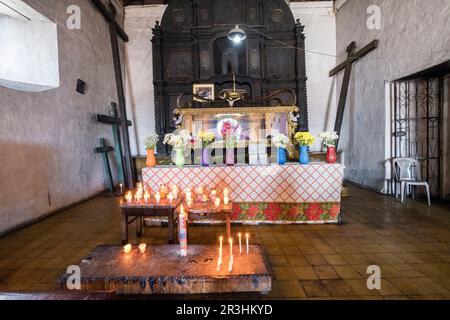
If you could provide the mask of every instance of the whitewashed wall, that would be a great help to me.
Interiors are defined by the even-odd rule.
[[[305,26],[306,40],[306,50],[314,52],[326,53],[324,55],[314,54],[307,51],[306,56],[308,83],[308,102],[310,113],[310,130],[316,134],[333,127],[336,102],[336,91],[333,80],[328,78],[328,73],[335,65],[336,44],[335,39],[335,19],[332,8],[332,1],[320,2],[290,3],[295,19],[300,19]],[[166,6],[162,5],[152,6],[133,6],[126,8],[125,21],[125,29],[131,40],[127,45],[127,106],[135,124],[130,130],[130,135],[133,155],[144,155],[145,151],[142,142],[146,135],[155,131],[151,44],[152,33],[151,29],[157,20],[161,21]]]
[[[450,1],[444,0],[423,1],[419,0],[347,0],[338,11],[336,17],[338,56],[345,57],[345,49],[351,41],[355,41],[359,49],[374,39],[380,39],[379,48],[354,64],[351,78],[342,134],[341,146],[345,153],[346,179],[382,191],[384,184],[385,170],[384,163],[389,145],[390,137],[386,132],[386,122],[389,118],[386,112],[386,83],[431,67],[450,59],[450,33],[445,31],[450,30]],[[378,5],[381,10],[381,30],[369,30],[366,23],[369,16],[366,11],[370,5]],[[339,76],[338,89],[342,84],[342,72]]]

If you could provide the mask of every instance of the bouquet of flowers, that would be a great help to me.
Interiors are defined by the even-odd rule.
[[[228,120],[223,123],[220,134],[225,140],[231,138],[236,138],[237,133],[240,127],[238,123],[235,123],[229,120]]]
[[[337,132],[324,132],[320,134],[319,137],[322,141],[322,145],[325,149],[326,148],[330,146],[335,146],[338,139],[339,139],[339,134],[338,136]]]
[[[202,143],[202,146],[205,147],[212,143],[215,139],[215,135],[214,132],[208,131],[199,131],[197,137]]]
[[[274,147],[280,148],[287,149],[288,146],[290,142],[288,137],[286,135],[282,134],[276,134],[272,139],[272,143],[276,146]]]
[[[169,145],[176,149],[179,148],[184,148],[189,144],[190,144],[192,140],[191,136],[187,130],[180,130],[180,131],[173,133],[167,134],[165,135],[164,144]]]
[[[300,146],[310,146],[314,144],[315,143],[315,139],[313,135],[311,133],[307,132],[297,132],[294,137],[294,138]]]
[[[151,150],[155,149],[155,147],[159,139],[159,137],[156,133],[152,134],[146,138],[144,140],[144,144],[147,150]]]

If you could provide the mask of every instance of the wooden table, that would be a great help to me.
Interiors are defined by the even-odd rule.
[[[179,245],[150,245],[144,254],[140,253],[135,245],[130,254],[124,254],[122,247],[116,246],[102,246],[98,247],[80,262],[81,278],[81,290],[109,290],[114,291],[118,294],[142,294],[146,295],[159,294],[199,294],[237,292],[251,292],[268,293],[271,289],[271,277],[264,251],[261,245],[251,245],[248,253],[239,254],[239,246],[234,246],[234,262],[232,272],[228,270],[229,250],[223,250],[223,263],[219,269],[217,268],[218,252],[218,244],[209,245],[188,245],[188,257],[179,257]],[[59,277],[58,281],[62,289],[67,291],[67,279],[72,275],[65,273]]]
[[[226,206],[222,201],[220,206],[216,208],[215,204],[210,201],[206,202],[195,202],[189,207],[185,201],[182,202],[185,211],[188,215],[188,222],[187,226],[189,226],[189,222],[208,222],[212,221],[216,222],[224,222],[226,225],[227,238],[230,238],[231,234],[231,220],[232,204],[231,200]],[[176,211],[176,217],[178,218],[180,207]]]
[[[136,221],[136,231],[137,237],[142,237],[143,233],[143,221],[145,217],[166,216],[168,217],[168,243],[171,244],[176,243],[175,234],[176,234],[175,223],[175,212],[182,202],[183,199],[180,197],[170,202],[166,199],[161,199],[158,204],[153,197],[149,202],[145,203],[142,200],[141,203],[127,203],[123,201],[120,205],[122,212],[122,244],[128,244],[128,225],[135,221]],[[131,216],[132,220],[128,220]]]

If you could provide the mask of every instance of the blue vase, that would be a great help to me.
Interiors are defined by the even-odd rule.
[[[300,146],[300,155],[299,160],[300,164],[305,165],[309,164],[309,157],[308,146]]]
[[[283,148],[278,148],[277,153],[277,160],[279,165],[285,165],[287,160],[286,157],[286,150]]]

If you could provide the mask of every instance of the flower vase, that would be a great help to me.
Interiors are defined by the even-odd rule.
[[[285,165],[287,160],[286,155],[286,149],[284,148],[278,148],[277,153],[277,161],[279,165]]]
[[[154,149],[147,149],[146,152],[147,150],[146,166],[149,167],[155,167],[156,164],[155,153]]]
[[[234,150],[234,140],[232,139],[227,139],[226,142],[226,165],[231,166],[233,166],[235,163]]]
[[[327,147],[326,158],[326,162],[329,164],[333,164],[337,162],[337,157],[336,150],[335,146],[329,146]]]
[[[203,147],[202,156],[202,165],[207,167],[208,166],[210,165],[210,150],[207,145]]]
[[[309,157],[308,146],[300,146],[300,152],[299,163],[303,165],[305,165],[309,164]]]
[[[183,168],[185,164],[185,161],[184,152],[183,148],[176,148],[175,151],[175,165],[179,168]]]

